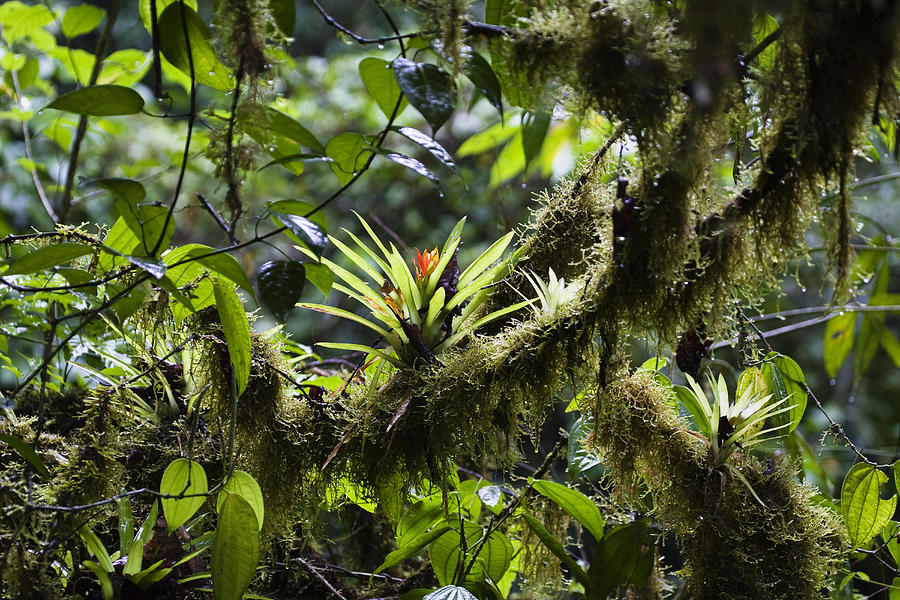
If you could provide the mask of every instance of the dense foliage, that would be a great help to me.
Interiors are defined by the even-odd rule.
[[[900,113],[897,64],[900,12],[896,0],[706,2],[702,0],[509,0],[323,4],[316,0],[149,0],[101,5],[8,0],[0,8],[0,233],[5,252],[0,265],[0,457],[0,595],[11,598],[386,598],[444,600],[569,597],[810,599],[900,595],[899,461],[891,444],[900,415],[891,403],[900,361],[893,282]],[[770,330],[767,322],[812,315]],[[806,333],[824,322],[823,342]]]

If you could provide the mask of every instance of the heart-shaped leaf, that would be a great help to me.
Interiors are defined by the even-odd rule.
[[[456,105],[456,88],[449,73],[435,65],[427,63],[420,63],[399,57],[393,64],[393,69],[396,80],[400,88],[412,104],[431,125],[435,132],[448,120]]]
[[[257,271],[257,284],[261,300],[266,306],[280,321],[284,321],[299,299],[306,280],[305,270],[303,265],[295,261],[283,260],[265,262]]]
[[[164,515],[170,532],[175,530],[190,519],[203,504],[205,500],[204,496],[196,496],[208,492],[207,478],[203,468],[199,463],[182,458],[178,458],[171,462],[164,472],[160,486],[160,494],[175,496],[191,496],[178,498],[165,498],[161,500]]]
[[[886,474],[867,463],[858,463],[852,467],[845,477],[841,489],[841,505],[842,513],[853,547],[864,547],[873,537],[881,532],[893,515],[897,504],[897,497],[895,488],[892,494],[888,489],[889,478]]]

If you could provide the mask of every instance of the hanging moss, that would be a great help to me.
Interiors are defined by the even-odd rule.
[[[813,490],[795,480],[794,468],[788,465],[769,470],[750,454],[737,455],[735,464],[764,505],[728,470],[714,464],[707,444],[690,434],[670,405],[669,392],[660,386],[650,372],[639,372],[630,376],[620,370],[619,377],[597,394],[593,410],[596,426],[595,441],[611,471],[617,496],[624,501],[639,502],[640,482],[646,482],[654,498],[657,520],[670,526],[681,539],[687,562],[684,572],[688,576],[692,599],[744,598],[751,599],[779,598],[796,600],[820,598],[824,589],[829,589],[836,569],[842,564],[844,533],[838,514],[812,501]]]

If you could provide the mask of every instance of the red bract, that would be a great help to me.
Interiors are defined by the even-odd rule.
[[[427,249],[424,253],[420,251],[416,248],[417,255],[416,266],[416,273],[417,279],[421,280],[427,278],[437,266],[439,261],[439,253],[436,246],[430,253]]]

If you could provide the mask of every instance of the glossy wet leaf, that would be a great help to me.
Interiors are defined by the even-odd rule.
[[[553,481],[539,480],[533,483],[534,490],[554,502],[585,527],[598,542],[602,539],[604,530],[605,520],[596,504],[579,491]]]
[[[244,498],[237,494],[227,492],[219,513],[215,536],[211,546],[211,575],[214,600],[240,600],[254,578],[259,557],[259,533],[257,517],[252,507]]]
[[[235,470],[222,489],[219,493],[217,499],[216,508],[217,512],[221,513],[222,507],[226,499],[228,493],[236,494],[241,497],[249,504],[257,518],[258,525],[258,529],[261,530],[264,522],[264,503],[261,488],[254,478],[247,472],[240,470]]]
[[[421,600],[478,600],[474,595],[465,588],[453,585],[447,585],[424,596]]]
[[[12,263],[13,264],[2,275],[12,275],[34,273],[59,265],[68,263],[75,259],[93,253],[92,248],[83,244],[71,242],[64,242],[42,247],[27,254]]]
[[[841,510],[853,547],[865,547],[873,537],[880,533],[893,515],[897,504],[896,487],[889,484],[889,478],[885,473],[866,463],[858,463],[852,467],[845,477],[841,489]]]
[[[456,102],[456,89],[449,74],[438,66],[428,63],[420,63],[399,57],[393,64],[393,69],[395,77],[400,88],[415,108],[422,114],[436,132],[447,120],[452,115]]]
[[[368,57],[360,61],[358,68],[360,77],[366,89],[378,105],[383,114],[390,119],[398,100],[402,101],[396,115],[401,114],[408,103],[407,98],[401,96],[402,92],[394,76],[389,62],[375,57]]]
[[[268,261],[261,265],[257,271],[257,284],[262,302],[276,317],[280,321],[284,321],[300,297],[306,280],[304,265],[295,261],[286,260]]]
[[[496,516],[503,510],[503,494],[499,486],[490,485],[488,486],[479,488],[477,492],[483,504],[489,508]]]
[[[129,115],[141,112],[144,105],[144,100],[137,92],[130,88],[113,84],[102,84],[82,88],[59,96],[45,107],[87,116],[106,116]]]
[[[411,157],[406,156],[402,154],[379,148],[375,151],[379,154],[384,156],[393,162],[407,168],[424,177],[435,184],[439,184],[439,180],[437,176],[420,161]]]
[[[231,282],[214,277],[212,279],[215,301],[226,339],[229,358],[236,384],[238,397],[243,394],[249,380],[251,361],[251,344],[250,329],[242,302],[237,295]]]
[[[321,255],[321,253],[328,240],[327,236],[322,229],[318,225],[308,218],[296,215],[270,210],[271,217],[278,223],[285,226],[290,233],[290,237],[303,245],[317,255]]]
[[[178,458],[171,462],[163,474],[160,486],[160,494],[175,496],[192,496],[177,498],[163,498],[161,502],[164,515],[170,532],[175,530],[189,520],[205,502],[205,497],[194,495],[206,493],[208,489],[207,479],[205,471],[199,463],[183,458]]]
[[[395,127],[394,130],[423,147],[443,164],[459,175],[459,171],[452,157],[448,151],[431,137],[424,133],[412,127]]]

